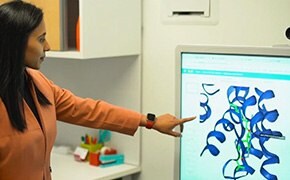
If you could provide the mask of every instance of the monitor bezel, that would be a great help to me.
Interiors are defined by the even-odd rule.
[[[176,87],[175,92],[175,113],[177,117],[181,118],[181,111],[180,106],[181,101],[180,97],[181,83],[181,59],[182,53],[202,53],[219,54],[242,55],[247,55],[262,56],[264,55],[269,56],[290,57],[290,46],[284,47],[261,46],[245,46],[213,45],[177,45],[175,53],[175,63],[176,63],[175,67],[176,72],[175,87]],[[180,139],[175,139],[175,143],[174,166],[174,180],[179,180],[180,176]]]

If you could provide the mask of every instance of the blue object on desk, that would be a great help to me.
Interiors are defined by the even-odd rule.
[[[101,167],[108,167],[116,165],[124,164],[124,154],[112,154],[108,155],[100,155],[99,159],[101,162],[100,168]]]
[[[111,132],[108,130],[101,130],[103,129],[99,130],[99,143],[101,143],[102,144],[111,140]]]

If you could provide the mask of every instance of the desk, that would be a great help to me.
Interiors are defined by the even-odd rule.
[[[118,178],[126,177],[126,179],[130,179],[130,175],[140,172],[141,170],[140,166],[138,166],[126,164],[103,168],[95,166],[91,166],[88,162],[79,162],[75,161],[73,155],[71,154],[60,154],[53,152],[52,152],[51,156],[52,178],[54,180],[62,180],[66,179],[75,180],[110,180]]]

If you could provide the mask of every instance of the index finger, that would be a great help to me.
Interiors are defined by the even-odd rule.
[[[196,119],[196,116],[192,116],[194,117],[189,117],[181,119],[182,123],[188,122],[193,120]]]
[[[193,117],[184,118],[180,120],[181,124],[180,122],[180,131],[183,132],[184,127],[183,123],[191,121],[197,118],[195,117],[197,116],[193,116]]]

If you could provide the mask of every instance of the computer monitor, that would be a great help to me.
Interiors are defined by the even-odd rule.
[[[177,111],[181,118],[197,116],[196,120],[186,123],[184,127],[182,138],[176,141],[176,167],[175,179],[186,180],[211,180],[234,179],[249,180],[266,179],[270,180],[274,179],[289,180],[290,154],[290,121],[289,117],[290,111],[290,48],[266,47],[215,46],[186,45],[177,47],[176,53],[177,67],[176,91]]]

